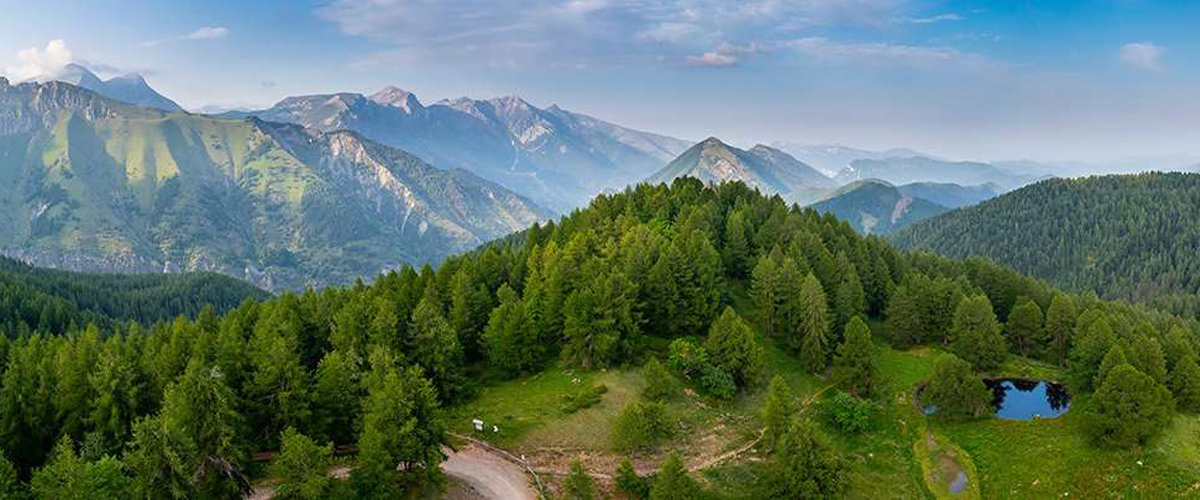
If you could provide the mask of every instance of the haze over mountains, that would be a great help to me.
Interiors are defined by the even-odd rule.
[[[347,282],[407,263],[433,262],[550,217],[552,213],[499,185],[464,170],[439,170],[410,154],[376,143],[350,131],[328,132],[253,119],[221,119],[128,105],[63,82],[11,84],[0,78],[0,210],[11,215],[0,222],[0,250],[33,263],[71,269],[132,272],[145,271],[210,270],[241,277],[271,290]]]
[[[561,213],[586,204],[594,195],[607,189],[619,189],[648,175],[689,147],[691,143],[666,136],[633,130],[554,106],[542,109],[514,96],[483,100],[462,98],[423,105],[415,95],[393,86],[371,95],[344,93],[290,97],[265,110],[227,113],[221,116],[235,117],[256,116],[265,120],[294,123],[324,131],[353,130],[378,141],[411,153],[440,168],[464,168],[499,183]]]
[[[62,72],[52,79],[66,82],[95,92],[111,99],[127,103],[155,108],[169,112],[176,112],[184,110],[178,104],[154,90],[141,75],[133,73],[102,80],[95,73],[80,65],[72,63],[65,66]]]

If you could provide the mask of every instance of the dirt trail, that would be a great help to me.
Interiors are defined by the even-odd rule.
[[[491,451],[473,442],[461,447],[457,453],[448,453],[449,457],[442,463],[442,469],[448,476],[456,478],[470,486],[484,498],[502,500],[537,500],[537,493],[530,487],[528,477],[521,467]]]
[[[466,498],[480,498],[488,500],[537,500],[538,496],[535,490],[530,486],[528,477],[522,468],[501,455],[473,442],[469,442],[457,452],[445,449],[448,458],[441,464],[441,468],[447,475],[467,487],[469,491],[459,496]],[[268,500],[275,494],[274,484],[264,484],[255,487],[252,493],[245,498],[249,500]],[[346,479],[349,475],[349,468],[342,466],[330,468],[329,474],[339,479]]]

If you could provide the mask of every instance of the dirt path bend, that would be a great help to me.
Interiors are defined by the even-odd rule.
[[[529,479],[524,470],[519,466],[493,452],[473,443],[469,443],[455,452],[448,452],[448,457],[442,464],[443,471],[449,476],[468,484],[485,498],[501,500],[537,500],[537,493],[529,484]]]

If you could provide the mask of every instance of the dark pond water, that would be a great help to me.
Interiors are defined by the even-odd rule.
[[[998,418],[1025,421],[1037,418],[1055,418],[1067,412],[1070,404],[1070,396],[1062,385],[1050,382],[1014,379],[993,379],[984,382],[993,393],[993,404]]]

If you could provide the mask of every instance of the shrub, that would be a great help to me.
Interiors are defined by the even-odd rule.
[[[842,432],[848,434],[857,434],[868,430],[872,425],[877,406],[870,401],[858,398],[844,392],[838,391],[827,403],[827,414],[831,423]]]
[[[661,402],[647,401],[640,401],[629,404],[625,407],[614,423],[613,439],[617,448],[624,452],[653,449],[672,436],[672,424],[667,415],[665,406]]]
[[[634,469],[630,460],[626,457],[622,461],[617,471],[615,479],[616,487],[617,492],[631,499],[645,499],[649,497],[651,484],[647,479],[638,475]]]
[[[594,484],[592,479],[585,471],[582,464],[579,460],[575,460],[571,465],[571,472],[567,477],[564,485],[565,493],[565,498],[571,500],[594,500],[596,497]]]
[[[707,394],[714,396],[721,399],[729,399],[733,397],[737,390],[734,380],[730,375],[721,369],[713,365],[708,365],[703,368],[699,382],[702,390]]]
[[[675,394],[678,388],[674,376],[656,359],[651,358],[645,365],[643,369],[643,374],[646,384],[642,392],[642,396],[647,399],[660,401],[668,398]]]
[[[573,394],[565,394],[562,396],[563,402],[561,408],[564,414],[571,414],[583,409],[589,408],[597,404],[601,401],[602,395],[607,392],[607,387],[603,384],[598,384],[581,390]]]

